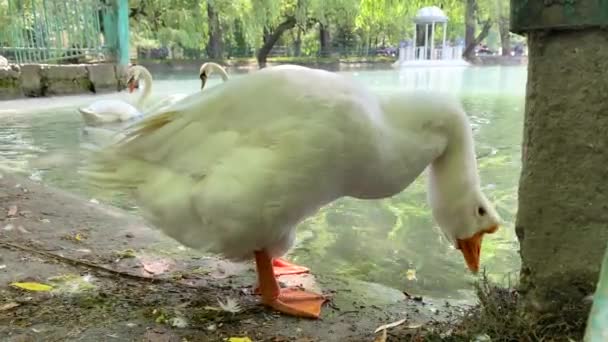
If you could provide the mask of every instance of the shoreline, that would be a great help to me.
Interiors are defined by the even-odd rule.
[[[126,72],[123,68],[110,64],[78,64],[66,65],[44,64],[32,64],[18,65],[12,64],[0,68],[0,101],[36,98],[47,98],[65,95],[95,95],[116,93],[125,89],[126,79]],[[268,67],[283,64],[293,64],[328,70],[337,72],[341,71],[398,70],[392,66],[396,59],[392,57],[304,58],[277,57],[268,59]],[[199,69],[202,64],[212,60],[166,60],[140,59],[133,62],[149,69],[152,74],[159,73],[194,71]],[[230,72],[241,73],[247,73],[258,69],[256,58],[234,58],[214,62],[225,66]],[[480,63],[470,67],[501,66],[511,66],[524,65],[528,62],[526,57],[480,56]]]
[[[259,305],[257,297],[251,294],[255,278],[252,263],[238,264],[187,249],[153,229],[148,228],[140,218],[116,208],[90,201],[79,196],[14,175],[3,173],[0,183],[0,197],[3,203],[0,210],[0,299],[0,335],[15,338],[49,339],[70,336],[70,340],[105,340],[109,334],[121,340],[135,340],[156,333],[176,340],[201,341],[220,341],[225,338],[247,336],[256,341],[269,341],[284,337],[287,342],[301,337],[305,341],[372,341],[378,326],[403,319],[412,326],[434,322],[449,322],[471,305],[458,301],[407,296],[400,291],[377,284],[319,274],[281,277],[281,281],[289,285],[299,285],[331,295],[332,301],[323,307],[321,320],[296,319],[278,314]],[[52,291],[35,292],[18,289],[9,284],[16,282],[35,282],[54,286]],[[218,309],[218,299],[225,301],[232,297],[243,309],[235,314]]]

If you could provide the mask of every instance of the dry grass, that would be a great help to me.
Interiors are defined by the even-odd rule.
[[[476,284],[476,288],[479,304],[473,307],[456,321],[448,323],[436,323],[413,330],[394,331],[388,341],[449,341],[459,342],[464,341],[521,342],[552,341],[582,341],[586,322],[589,311],[589,304],[579,301],[565,304],[562,311],[548,314],[535,318],[525,317],[519,307],[519,295],[514,289],[500,287],[489,282],[485,276]]]

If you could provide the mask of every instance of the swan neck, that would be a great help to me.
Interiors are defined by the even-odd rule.
[[[228,80],[228,76],[225,70],[225,69],[220,66],[219,65],[217,70],[220,74],[223,81],[227,81]]]
[[[220,65],[216,63],[212,62],[208,62],[204,64],[203,64],[199,73],[200,74],[201,74],[207,70],[209,70],[209,74],[213,73],[214,72],[218,72],[223,80],[223,81],[227,81],[228,79],[228,75],[224,68]]]
[[[143,92],[141,96],[140,96],[137,101],[137,105],[140,109],[144,103],[151,93],[153,79],[152,81],[152,76],[149,71],[145,68],[142,67],[140,72],[140,76],[144,82],[145,83],[145,87]]]

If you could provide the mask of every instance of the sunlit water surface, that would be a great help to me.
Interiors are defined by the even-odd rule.
[[[471,281],[475,279],[466,269],[461,254],[447,245],[433,222],[426,200],[426,178],[424,174],[403,193],[390,199],[375,201],[339,200],[301,224],[298,231],[298,242],[289,258],[310,267],[314,272],[342,275],[380,283],[415,293],[440,297],[465,298],[471,296]],[[485,238],[482,253],[482,264],[494,281],[505,282],[515,279],[519,268],[518,247],[514,231],[517,185],[520,169],[520,148],[523,117],[526,72],[525,67],[456,68],[415,68],[398,70],[356,71],[347,73],[376,92],[385,93],[418,88],[441,90],[459,95],[472,121],[484,191],[495,204],[505,223],[500,231]],[[34,179],[94,198],[98,195],[77,174],[76,168],[85,153],[85,148],[96,142],[82,133],[83,124],[76,108],[100,98],[128,97],[125,93],[99,96],[77,96],[0,102],[0,114],[3,123],[0,129],[0,166],[6,169],[24,172]],[[199,91],[200,84],[194,69],[190,74],[183,72],[166,75],[156,74],[153,89],[153,99],[174,93],[189,93]],[[117,195],[109,200],[114,204],[130,210],[136,210],[125,196]],[[222,81],[214,77],[207,83],[210,88]]]

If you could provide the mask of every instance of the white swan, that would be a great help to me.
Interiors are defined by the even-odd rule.
[[[82,116],[85,124],[93,126],[104,124],[119,122],[124,122],[135,118],[141,116],[143,110],[142,106],[151,93],[152,85],[152,76],[148,70],[144,67],[139,65],[129,67],[128,74],[127,88],[130,93],[134,92],[140,79],[144,82],[145,86],[143,92],[134,105],[122,100],[113,99],[96,101],[89,105],[78,109]]]
[[[149,97],[152,87],[152,76],[148,70],[142,66],[137,65],[130,67],[127,85],[128,90],[131,94],[138,86],[140,78],[145,85],[144,91],[134,106],[124,101],[118,100],[103,100],[97,101],[86,107],[79,109],[86,124],[93,126],[111,123],[128,121],[138,117],[142,116],[142,112],[155,112],[165,107],[184,99],[189,94],[172,94],[164,98],[150,107],[144,108],[145,101]],[[218,72],[224,81],[228,81],[228,75],[223,67],[213,62],[207,62],[202,65],[199,71],[199,76],[201,80],[201,91],[204,87],[209,76],[212,72]]]
[[[218,64],[213,62],[207,62],[202,65],[199,71],[199,77],[201,80],[201,90],[205,87],[208,77],[214,72],[218,72],[224,82],[228,80],[228,75],[224,68]]]
[[[325,298],[321,295],[292,288],[279,288],[271,261],[282,255],[293,245],[296,225],[321,207],[344,196],[366,199],[379,199],[395,195],[407,187],[429,166],[429,199],[434,218],[445,235],[462,254],[471,271],[477,272],[483,235],[498,230],[500,217],[481,191],[469,120],[457,101],[437,94],[424,92],[402,93],[380,98],[345,76],[304,67],[283,65],[264,69],[190,97],[135,124],[126,139],[101,151],[85,171],[92,182],[107,189],[118,189],[132,193],[149,222],[186,246],[222,255],[236,261],[255,258],[262,303],[289,315],[317,318]]]

